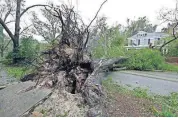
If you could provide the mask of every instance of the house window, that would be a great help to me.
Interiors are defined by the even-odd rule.
[[[148,44],[150,44],[150,39],[148,39]]]
[[[133,44],[133,40],[131,40],[130,43],[131,46]]]
[[[138,45],[140,45],[140,38],[138,41]]]

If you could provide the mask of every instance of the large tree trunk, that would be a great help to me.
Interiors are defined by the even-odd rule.
[[[5,51],[4,46],[4,41],[2,41],[1,48],[0,47],[1,52],[1,56],[3,59],[4,55],[4,49]],[[3,38],[2,40],[4,40]]]
[[[19,51],[19,40],[20,36],[19,38],[20,32],[20,16],[21,2],[23,0],[17,0],[16,16],[15,27],[15,32],[13,44],[13,62],[14,64],[18,62],[18,61],[19,56],[18,58]]]
[[[18,63],[19,59],[19,39],[17,38],[15,38],[15,41],[13,43],[13,64],[14,64]]]
[[[4,49],[1,49],[1,56],[3,59],[4,55]]]

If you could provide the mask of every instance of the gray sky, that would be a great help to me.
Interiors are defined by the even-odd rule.
[[[142,16],[146,16],[148,17],[152,24],[159,24],[162,22],[157,19],[160,9],[164,7],[169,8],[174,8],[175,6],[175,0],[108,0],[108,1],[103,7],[99,15],[100,16],[104,15],[104,16],[108,17],[108,24],[111,25],[115,24],[116,22],[121,24],[126,25],[126,20],[127,18],[134,19]],[[44,4],[50,1],[51,1],[57,4],[63,3],[65,1],[65,3],[69,3],[73,5],[74,5],[81,15],[86,23],[88,23],[94,16],[99,7],[104,0],[30,0],[26,0],[26,6],[32,5],[35,4]],[[162,24],[164,25],[158,27],[157,31],[161,31],[159,30],[166,24]]]
[[[111,24],[115,23],[116,22],[123,24],[126,24],[126,19],[129,18],[134,19],[134,17],[145,16],[147,16],[153,24],[158,24],[161,22],[157,20],[158,13],[161,8],[165,7],[170,8],[174,8],[175,6],[175,0],[108,0],[108,1],[104,6],[101,11],[99,15],[106,15],[104,16],[108,17],[108,23]],[[77,3],[77,6],[78,10],[81,14],[84,19],[87,20],[92,19],[98,9],[100,5],[104,0],[50,0],[51,1],[56,2],[54,3],[60,2],[60,3],[64,1],[72,3],[75,7]],[[49,0],[26,0],[27,2],[27,6],[40,3],[45,3]]]

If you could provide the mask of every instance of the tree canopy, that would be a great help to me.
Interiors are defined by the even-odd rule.
[[[155,25],[151,24],[147,17],[145,16],[143,17],[139,17],[139,18],[135,20],[127,19],[127,24],[128,26],[126,28],[127,35],[130,36],[134,35],[139,31],[151,32],[155,32],[157,27],[157,25]]]

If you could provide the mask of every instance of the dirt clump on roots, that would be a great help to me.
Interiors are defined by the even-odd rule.
[[[53,117],[82,117],[86,116],[86,114],[88,110],[88,106],[83,103],[84,102],[82,96],[74,94],[71,94],[65,91],[60,91],[60,94],[59,91],[55,90],[51,96],[42,104],[36,107],[30,115],[32,117],[36,116],[40,117],[41,116],[46,117],[44,116]]]

